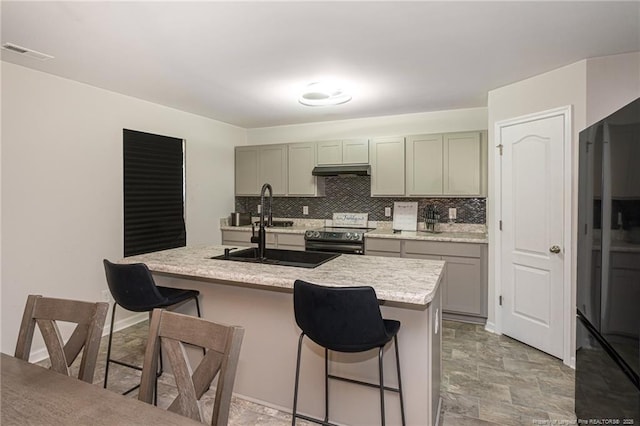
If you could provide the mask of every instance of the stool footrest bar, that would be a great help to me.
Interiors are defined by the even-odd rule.
[[[332,375],[331,374],[327,376],[331,379],[347,382],[355,384],[363,385],[371,387],[378,389],[380,388],[380,385],[348,378]],[[399,393],[400,392],[399,388],[394,388],[386,386],[383,386],[384,390],[389,391],[395,392]]]
[[[296,413],[295,417],[293,418],[298,418],[309,421],[314,423],[319,424],[326,426],[340,426],[334,423],[328,422],[318,419],[301,414]]]

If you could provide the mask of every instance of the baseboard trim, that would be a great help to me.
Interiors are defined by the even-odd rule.
[[[139,323],[148,319],[148,312],[141,312],[143,313],[138,313],[117,321],[114,324],[114,332],[122,330]],[[30,362],[35,363],[43,361],[49,357],[46,347],[30,352]],[[110,312],[109,312],[103,328],[102,337],[109,335],[110,316]]]
[[[464,322],[483,325],[487,322],[485,317],[481,317],[470,315],[456,313],[450,312],[443,312],[441,317],[445,320],[451,320],[460,322]]]
[[[495,329],[495,323],[491,321],[487,321],[485,326],[485,330],[489,332],[494,334],[498,334]]]

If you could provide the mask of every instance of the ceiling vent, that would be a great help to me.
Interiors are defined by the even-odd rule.
[[[54,57],[34,50],[23,47],[10,43],[4,43],[2,46],[3,49],[11,51],[15,53],[35,59],[43,61],[55,58]]]

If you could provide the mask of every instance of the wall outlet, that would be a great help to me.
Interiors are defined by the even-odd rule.
[[[454,220],[457,219],[457,208],[449,208],[448,210],[449,214],[448,215],[450,220]]]
[[[303,215],[307,215],[309,214],[309,210],[308,206],[303,206],[302,213]]]
[[[391,215],[391,207],[385,207],[385,217],[390,217]]]
[[[108,290],[102,290],[101,294],[102,296],[102,301],[110,303],[111,302],[111,298],[110,291]]]
[[[261,204],[258,204],[257,207],[257,213],[260,214],[261,212],[262,207]]]

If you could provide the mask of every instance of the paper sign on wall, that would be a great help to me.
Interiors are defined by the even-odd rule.
[[[398,230],[417,231],[417,220],[418,202],[394,202],[393,219],[393,229]]]

